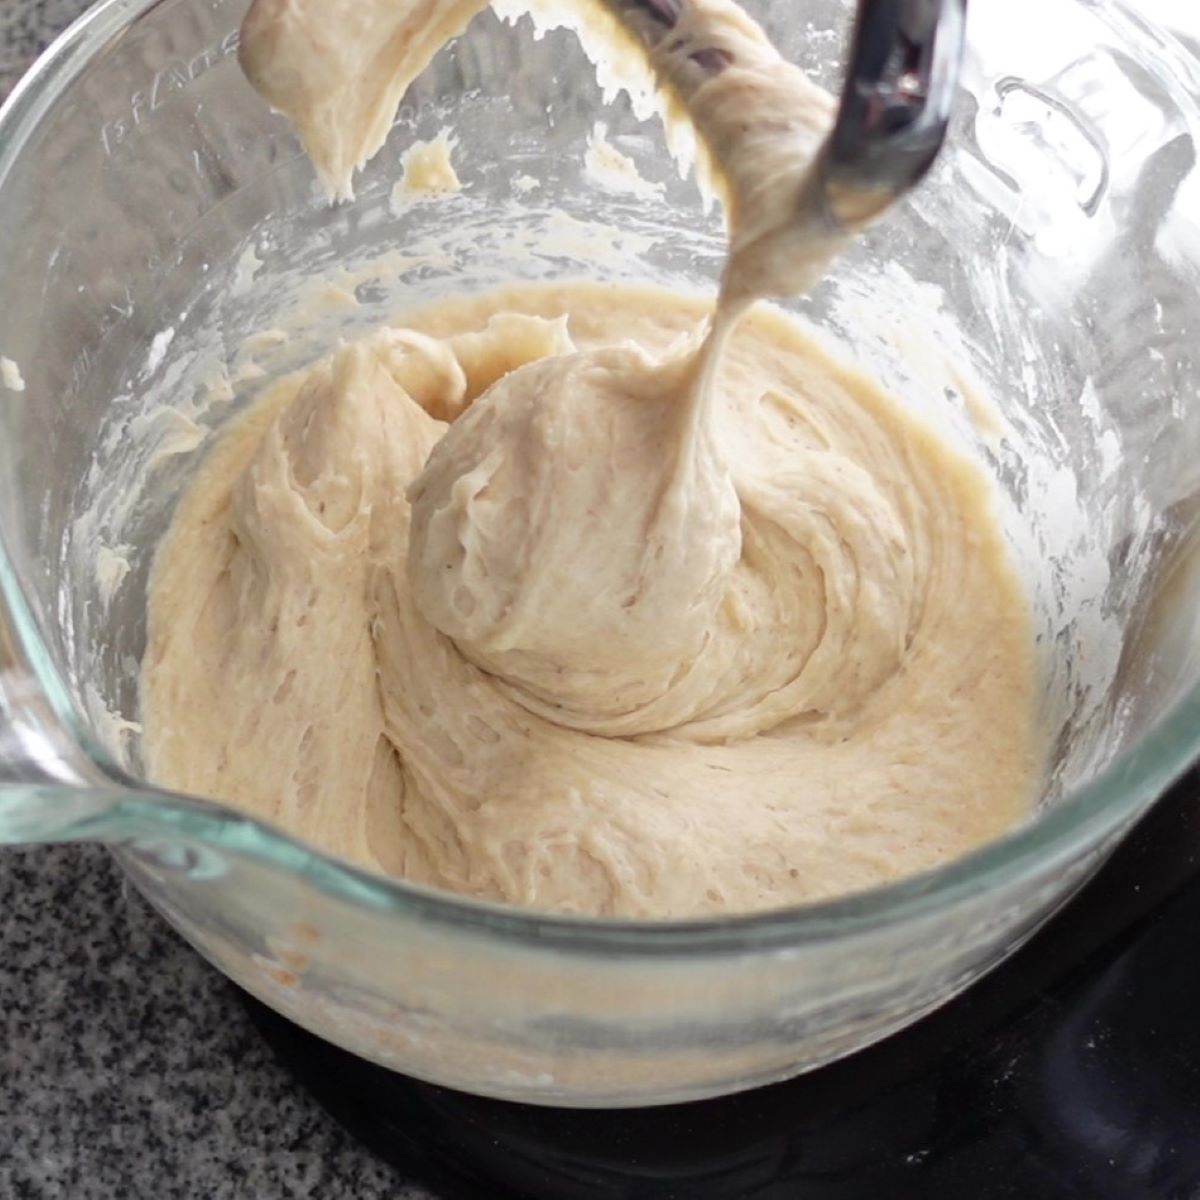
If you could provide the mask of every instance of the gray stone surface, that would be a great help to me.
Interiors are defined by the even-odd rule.
[[[418,1200],[422,1193],[407,1188],[392,1170],[372,1159],[291,1082],[252,1029],[229,984],[176,937],[127,884],[105,851],[87,846],[0,852],[0,1196],[7,1200],[245,1200],[376,1200]]]
[[[0,851],[0,1199],[5,1200],[284,1200],[420,1200],[425,1197],[361,1149],[288,1079],[251,1027],[229,984],[191,951],[128,886],[107,853],[93,846]],[[0,0],[0,101],[39,51],[87,5],[83,0]]]

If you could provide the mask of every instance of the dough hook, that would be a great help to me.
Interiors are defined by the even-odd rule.
[[[920,181],[934,162],[946,135],[962,58],[967,0],[859,0],[845,80],[835,123],[819,153],[804,204],[812,210],[798,215],[803,220],[821,219],[833,227],[831,232],[850,234],[862,229]],[[603,0],[604,6],[651,49],[672,32],[685,9],[686,0]],[[690,55],[699,75],[715,73],[735,64],[724,50],[700,50]]]

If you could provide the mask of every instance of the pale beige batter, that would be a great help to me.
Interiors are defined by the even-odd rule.
[[[730,258],[723,289],[727,300],[797,295],[815,282],[843,242],[835,231],[798,220],[811,162],[833,119],[833,99],[779,54],[759,26],[732,0],[682,0],[670,36],[657,43],[647,60],[663,90],[661,105],[668,123],[687,122],[702,134],[702,172],[724,197],[730,225]],[[254,0],[243,27],[239,55],[245,73],[266,101],[292,119],[331,197],[352,197],[352,176],[382,148],[405,90],[446,42],[459,33],[493,0]],[[589,29],[592,43],[607,46],[610,57],[641,61],[647,51],[605,6],[590,0],[563,0]],[[552,0],[528,0],[529,7],[542,13],[555,7]],[[727,65],[715,71],[708,65],[715,57]]]
[[[219,444],[179,511],[154,571],[143,694],[149,773],[167,785],[230,800],[339,856],[465,893],[548,909],[664,917],[789,905],[864,887],[931,866],[1001,833],[1027,812],[1037,765],[1031,726],[1031,636],[1024,598],[1009,563],[982,473],[913,420],[869,379],[830,360],[773,309],[754,309],[729,344],[718,377],[721,443],[740,509],[741,551],[721,594],[701,659],[635,713],[629,728],[657,730],[625,738],[580,731],[538,713],[539,702],[475,666],[422,616],[408,581],[409,487],[448,427],[428,413],[454,413],[519,361],[559,362],[568,342],[585,351],[628,339],[657,360],[703,319],[700,304],[651,290],[585,286],[515,291],[447,305],[340,350],[335,360],[279,385]],[[635,488],[642,456],[613,462],[608,445],[550,445],[539,467],[559,484],[578,456],[601,455],[614,488]],[[607,500],[600,499],[591,535],[571,559],[605,586]],[[541,536],[551,538],[560,497],[542,490]],[[586,636],[588,612],[552,614]],[[603,714],[619,727],[620,704]]]
[[[581,285],[458,301],[380,332],[277,388],[224,440],[181,508],[155,569],[143,687],[147,764],[160,782],[241,803],[332,852],[399,875],[484,897],[563,911],[669,917],[780,906],[853,890],[933,865],[1006,829],[1029,807],[1035,774],[1029,613],[1002,546],[983,477],[866,380],[829,361],[790,321],[766,309],[734,322],[751,298],[805,285],[834,248],[785,229],[829,107],[727,0],[692,0],[662,71],[687,102],[732,182],[732,251],[716,319],[678,295]],[[379,121],[339,110],[363,98],[331,87],[309,51],[324,44],[322,9],[258,3],[275,15],[248,38],[243,56],[272,99],[299,120],[326,179],[344,192],[352,167],[373,149]],[[690,77],[690,16],[715,25],[742,73],[723,71],[719,88]],[[378,40],[385,7],[443,23],[472,5],[362,4],[363,28]],[[386,58],[393,73],[422,65],[406,26]],[[737,120],[757,111],[807,113],[780,145],[772,118]]]

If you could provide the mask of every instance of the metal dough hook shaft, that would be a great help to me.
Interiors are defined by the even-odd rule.
[[[935,160],[947,131],[962,58],[967,0],[859,0],[845,79],[836,121],[815,162],[814,185],[806,191],[805,206],[815,203],[822,211],[819,215],[845,234],[855,232],[877,217],[921,180]],[[688,0],[602,0],[605,7],[652,50],[672,32],[687,8]],[[720,72],[735,64],[724,51],[699,48],[689,56],[699,74]],[[815,213],[797,213],[797,219],[811,221]]]

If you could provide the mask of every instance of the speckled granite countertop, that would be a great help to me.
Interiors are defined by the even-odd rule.
[[[0,851],[0,1199],[5,1200],[284,1200],[429,1200],[361,1149],[289,1080],[250,1025],[230,985],[177,938],[128,885],[105,851],[90,846]],[[43,46],[87,7],[87,0],[0,0],[0,101]]]
[[[406,1187],[393,1171],[371,1158],[289,1080],[250,1025],[230,985],[193,953],[127,885],[105,850],[71,847],[0,852],[0,1192],[4,1200],[341,1200],[424,1200],[429,1194]]]

